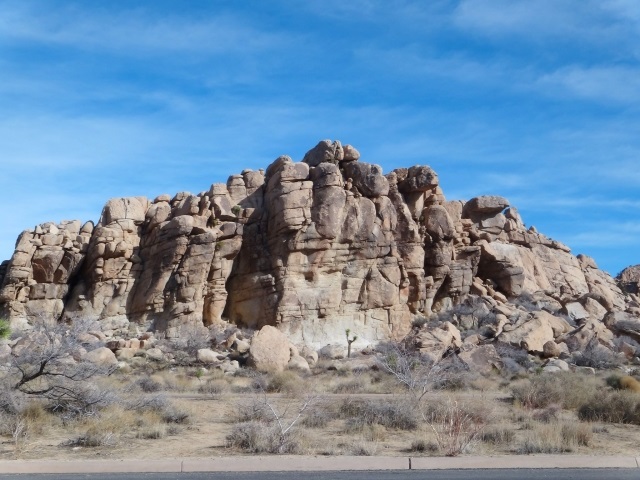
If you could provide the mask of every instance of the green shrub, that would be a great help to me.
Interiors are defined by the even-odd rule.
[[[9,338],[11,334],[11,330],[9,321],[5,319],[0,318],[0,339],[5,339]]]

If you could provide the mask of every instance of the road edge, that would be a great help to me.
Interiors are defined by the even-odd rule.
[[[0,460],[0,474],[74,474],[109,473],[177,473],[200,472],[323,471],[372,471],[397,470],[488,469],[537,469],[622,468],[627,469],[640,468],[640,457],[603,456],[539,455],[525,456],[474,456],[452,457],[314,456],[238,456],[203,458],[192,458],[151,460],[147,459],[81,460],[66,461],[56,460]]]

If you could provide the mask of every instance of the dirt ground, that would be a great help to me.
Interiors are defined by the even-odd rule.
[[[147,375],[158,389],[150,395],[162,395],[174,411],[181,412],[180,421],[160,421],[158,415],[127,411],[121,408],[108,409],[82,418],[62,419],[39,408],[26,417],[24,428],[0,436],[0,458],[47,459],[65,460],[91,458],[138,458],[157,459],[187,457],[208,457],[253,454],[249,449],[232,445],[228,438],[241,420],[253,420],[246,412],[252,408],[262,408],[262,420],[277,429],[276,414],[285,428],[293,422],[288,432],[296,442],[296,453],[318,455],[368,455],[399,456],[442,455],[447,453],[443,445],[471,436],[469,443],[460,449],[460,454],[489,455],[508,455],[532,453],[554,453],[608,455],[637,455],[640,442],[640,426],[620,423],[585,422],[579,420],[575,410],[554,408],[550,410],[525,408],[512,400],[511,381],[499,376],[477,377],[462,389],[430,391],[420,400],[423,406],[444,406],[464,415],[428,421],[414,411],[406,390],[397,384],[392,376],[379,372],[340,372],[323,370],[304,375],[289,372],[262,379],[259,389],[251,376],[225,376],[195,368],[150,373],[120,373],[107,380],[104,386],[131,392],[133,384]],[[413,416],[418,422],[414,425],[393,424],[386,419],[354,422],[353,405],[391,405],[395,410],[389,415]],[[98,435],[110,432],[93,446],[77,439],[88,438],[89,432]],[[306,402],[310,402],[301,414],[297,415]],[[604,379],[600,379],[603,391],[606,387]],[[315,423],[306,417],[320,418]],[[465,421],[473,417],[473,422],[465,425]],[[461,422],[456,432],[454,422]],[[569,430],[575,438],[566,437]]]

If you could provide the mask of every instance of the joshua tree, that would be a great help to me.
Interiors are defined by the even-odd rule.
[[[351,349],[352,343],[356,341],[358,337],[354,335],[353,338],[350,338],[350,329],[346,329],[345,332],[348,345],[348,358],[350,358],[351,354]]]

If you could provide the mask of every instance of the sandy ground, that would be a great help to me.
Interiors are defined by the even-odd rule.
[[[183,392],[170,391],[165,393],[176,408],[189,414],[189,422],[172,426],[167,434],[155,439],[138,438],[140,429],[145,427],[143,418],[130,427],[121,428],[112,445],[92,447],[66,445],[68,441],[82,434],[92,420],[83,422],[73,421],[65,425],[58,421],[49,419],[37,432],[33,432],[17,441],[9,436],[0,437],[0,459],[49,459],[66,460],[92,458],[135,458],[158,459],[189,457],[208,457],[251,454],[226,446],[225,440],[237,419],[237,412],[242,404],[264,400],[264,394],[240,391],[248,385],[248,379],[229,380],[230,390],[216,395],[198,393],[198,386],[208,379],[194,379],[182,384]],[[419,440],[434,444],[435,435],[431,426],[422,421],[417,430],[407,431],[383,427],[358,431],[347,429],[344,419],[335,418],[322,428],[306,428],[299,419],[294,427],[302,436],[303,453],[319,455],[368,455],[397,456],[442,455],[437,451],[410,451],[411,444]],[[486,391],[442,392],[430,393],[426,398],[427,403],[448,400],[473,405],[488,416],[486,430],[499,428],[514,432],[508,441],[497,444],[475,440],[465,452],[475,455],[502,455],[517,454],[518,447],[533,429],[545,428],[552,429],[554,423],[579,424],[575,412],[563,411],[556,421],[546,424],[532,419],[533,412],[514,406],[510,400],[508,392],[497,388]],[[574,446],[567,454],[616,455],[638,455],[640,442],[640,426],[616,424],[586,424],[592,435],[589,446]],[[306,409],[334,407],[348,400],[368,400],[376,402],[393,402],[403,398],[402,392],[387,385],[376,386],[379,390],[393,390],[389,392],[324,393],[315,398],[315,406]],[[268,402],[281,411],[289,404],[287,419],[293,419],[305,392],[299,392],[295,395],[281,394],[267,395]],[[302,379],[302,387],[313,379]]]

